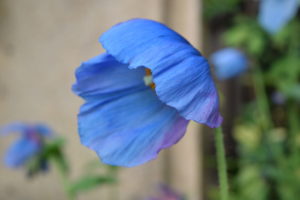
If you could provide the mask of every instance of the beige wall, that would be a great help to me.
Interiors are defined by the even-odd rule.
[[[97,41],[100,34],[114,24],[135,17],[143,17],[163,21],[184,35],[196,45],[199,44],[200,22],[199,17],[200,5],[199,0],[49,0],[0,0],[0,125],[16,120],[37,121],[45,121],[68,139],[66,151],[72,166],[72,177],[76,178],[83,170],[83,166],[85,162],[96,158],[95,153],[80,145],[76,127],[76,113],[82,101],[71,93],[70,87],[74,80],[74,69],[83,61],[104,51]],[[192,200],[200,199],[201,191],[201,175],[200,170],[201,154],[198,154],[199,148],[198,143],[200,139],[197,127],[194,123],[189,129],[189,134],[176,147],[161,154],[159,159],[140,167],[120,170],[120,184],[113,189],[103,188],[82,194],[79,199],[98,199],[109,200],[113,198],[127,200],[140,199],[154,192],[157,183],[167,182],[180,191],[187,194]],[[66,199],[56,172],[52,170],[50,174],[28,181],[24,176],[23,171],[15,171],[5,168],[1,163],[0,168],[0,199],[25,200],[35,200]],[[2,157],[12,138],[0,138],[0,152]]]

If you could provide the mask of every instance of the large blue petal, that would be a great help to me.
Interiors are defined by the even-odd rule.
[[[37,142],[29,139],[25,137],[22,137],[14,143],[7,151],[5,156],[5,160],[4,160],[6,165],[13,168],[19,167],[23,165],[33,156],[38,153],[41,147]]]
[[[95,58],[87,62],[80,66],[76,73],[77,81],[73,87],[74,92],[82,96],[87,101],[81,108],[78,117],[79,133],[82,144],[96,151],[103,162],[114,165],[127,166],[133,166],[141,164],[155,158],[160,150],[168,147],[176,143],[184,134],[188,121],[181,117],[176,110],[163,104],[157,97],[154,91],[144,84],[143,79],[145,72],[143,68],[135,69],[128,69],[128,66],[121,64],[109,55],[105,54]]]
[[[141,19],[134,19],[114,26],[100,37],[100,41],[109,54],[113,55],[119,62],[128,64],[130,68],[146,67],[151,69],[154,81],[156,85],[156,93],[161,101],[177,110],[184,118],[206,124],[211,127],[216,127],[221,124],[222,118],[219,113],[218,96],[216,89],[210,74],[209,66],[205,58],[182,37],[164,25],[151,20]]]
[[[93,100],[88,102],[82,106],[78,117],[80,138],[82,143],[97,152],[102,161],[108,164],[115,165],[125,166],[129,167],[141,164],[155,158],[160,150],[168,147],[176,143],[184,134],[188,121],[178,115],[176,110],[167,106],[160,102],[152,89],[148,89],[125,95],[108,103],[104,103],[100,100]]]
[[[299,0],[261,0],[260,2],[259,17],[259,22],[263,28],[265,28],[268,32],[273,34],[277,32],[296,15],[298,7],[299,7]]]
[[[211,61],[215,67],[215,72],[218,79],[222,80],[234,77],[239,75],[244,72],[247,68],[248,66],[248,62],[246,56],[240,51],[236,49],[232,48],[225,48],[213,53],[211,57]]]

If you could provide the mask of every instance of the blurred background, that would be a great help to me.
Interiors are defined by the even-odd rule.
[[[98,160],[96,154],[80,144],[79,137],[77,133],[77,121],[76,116],[82,100],[72,93],[71,86],[75,80],[74,71],[82,62],[105,51],[98,42],[98,37],[106,30],[116,23],[138,17],[148,18],[165,22],[184,35],[197,46],[199,41],[200,23],[200,2],[196,1],[185,2],[179,1],[141,0],[60,0],[42,1],[36,0],[22,1],[0,0],[0,21],[1,25],[0,40],[1,49],[0,70],[0,111],[1,109],[0,124],[3,125],[16,120],[34,122],[38,121],[47,123],[59,134],[66,138],[65,152],[71,166],[71,177],[75,179],[85,172],[85,164],[92,160]],[[80,195],[78,199],[142,199],[156,192],[158,184],[167,182],[167,179],[172,179],[172,185],[185,193],[190,193],[193,198],[198,198],[199,194],[198,163],[198,141],[192,139],[200,135],[196,134],[187,134],[186,138],[178,144],[178,149],[172,149],[167,160],[162,155],[156,160],[145,165],[128,169],[121,169],[118,175],[119,179],[116,188],[105,186]],[[54,169],[33,179],[28,179],[22,170],[14,170],[6,168],[3,163],[0,167],[0,199],[66,199],[58,173]],[[3,156],[10,143],[14,140],[14,136],[1,139],[1,156]]]
[[[260,21],[262,6],[258,0],[98,0],[29,0],[25,1],[9,0],[0,0],[0,127],[13,121],[40,122],[46,123],[55,130],[56,134],[65,139],[63,150],[70,169],[70,180],[77,180],[90,169],[90,163],[98,163],[96,154],[80,144],[77,128],[76,114],[83,101],[72,93],[70,87],[75,80],[73,71],[85,60],[104,52],[97,38],[106,30],[116,23],[138,17],[153,19],[164,23],[184,36],[208,58],[212,65],[212,72],[218,82],[223,117],[228,167],[230,182],[230,200],[297,200],[300,195],[300,109],[300,35],[299,9],[295,8],[292,15],[284,12],[292,7],[279,7],[287,21],[275,31]],[[116,181],[105,185],[100,180],[98,186],[78,194],[77,199],[131,200],[146,199],[159,193],[159,184],[165,184],[188,200],[218,200],[216,163],[212,129],[191,122],[185,137],[173,147],[160,153],[159,158],[144,165],[132,168],[120,168],[113,171]],[[39,174],[31,178],[21,169],[10,169],[0,164],[0,199],[6,200],[69,199],[65,193],[59,170],[51,166],[48,173]],[[226,46],[242,52],[245,70],[241,70],[229,77],[222,77],[218,70],[218,62],[211,55]],[[10,144],[17,136],[13,135],[0,139],[0,154],[2,158]],[[105,166],[99,165],[99,173],[107,173]],[[231,71],[235,62],[234,58],[229,61]],[[278,7],[266,6],[275,12]],[[184,199],[178,196],[167,199]],[[276,23],[277,14],[272,23]]]

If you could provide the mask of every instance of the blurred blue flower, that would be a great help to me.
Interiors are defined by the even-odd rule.
[[[248,62],[246,56],[240,51],[236,49],[232,48],[225,48],[218,51],[214,52],[210,58],[210,59],[213,64],[215,69],[215,73],[218,79],[223,80],[235,77],[246,71],[246,70],[248,66]]]
[[[298,7],[299,7],[299,0],[260,0],[259,17],[259,22],[262,27],[268,32],[272,34],[274,34],[280,30],[282,28],[296,15]]]
[[[170,186],[164,185],[160,185],[160,192],[159,196],[155,197],[151,197],[146,199],[147,200],[183,200],[185,199],[184,196],[178,193],[169,187]]]
[[[211,79],[209,66],[205,58],[181,36],[161,23],[145,19],[133,19],[112,27],[100,37],[100,41],[107,52],[82,63],[76,72],[76,82],[72,88],[75,93],[83,98],[86,102],[80,109],[78,117],[79,134],[82,144],[97,152],[102,161],[108,164],[124,166],[135,166],[156,158],[159,151],[175,144],[184,136],[189,119],[215,128],[221,124],[222,118],[219,113],[218,96],[213,80]]]
[[[272,92],[271,98],[273,102],[274,103],[278,105],[283,105],[286,101],[287,100],[286,96],[282,93],[278,91],[277,91],[273,93]]]
[[[0,135],[7,135],[11,133],[20,133],[20,138],[18,139],[10,146],[5,155],[4,161],[7,166],[13,168],[17,168],[22,166],[26,164],[29,160],[40,152],[43,146],[43,138],[52,136],[52,131],[48,127],[43,124],[34,124],[34,125],[23,123],[13,123],[0,128]]]

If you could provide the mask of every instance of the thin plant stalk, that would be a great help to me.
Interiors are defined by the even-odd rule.
[[[53,162],[55,165],[57,169],[59,174],[60,174],[61,180],[64,187],[65,192],[68,196],[68,199],[71,200],[75,200],[76,198],[74,194],[70,192],[70,183],[68,175],[68,171],[66,169],[62,164],[64,161],[62,157],[60,155],[59,157],[55,157],[53,158]]]
[[[218,172],[220,189],[220,194],[221,200],[229,200],[228,194],[229,196],[228,187],[227,168],[226,162],[225,151],[223,134],[221,126],[215,130],[215,143],[216,147],[217,159]]]
[[[268,130],[273,127],[272,119],[269,104],[268,99],[265,88],[265,84],[263,76],[261,70],[259,66],[256,66],[254,70],[253,77],[254,80],[253,80],[256,96],[259,113],[262,118],[261,125],[264,131]]]

